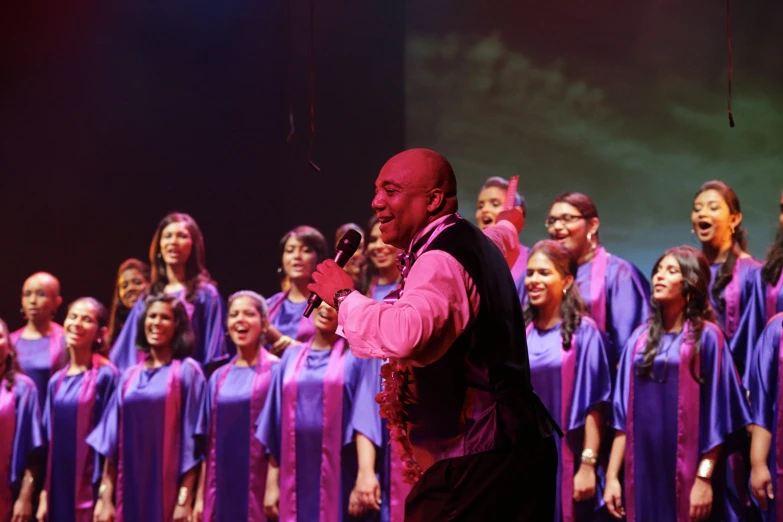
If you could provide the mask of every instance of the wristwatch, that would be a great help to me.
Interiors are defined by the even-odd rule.
[[[344,288],[336,291],[333,297],[333,302],[335,310],[339,311],[339,307],[342,301],[349,295],[354,291],[354,289],[348,288]]]

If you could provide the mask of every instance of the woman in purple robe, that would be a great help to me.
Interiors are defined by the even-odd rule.
[[[722,328],[728,342],[735,363],[746,384],[746,373],[753,346],[747,330],[738,331],[741,313],[751,300],[753,285],[753,273],[760,264],[746,252],[747,244],[744,230],[741,226],[742,216],[739,199],[734,191],[724,182],[715,180],[704,183],[695,195],[691,215],[693,232],[701,243],[702,252],[709,263],[712,277],[709,293],[710,300],[718,323]]]
[[[137,327],[141,334],[137,339],[139,349],[147,355],[142,362],[127,369],[122,375],[99,424],[87,439],[87,443],[106,459],[94,517],[100,522],[172,522],[187,522],[191,520],[194,487],[199,467],[203,457],[203,440],[199,423],[205,398],[206,382],[199,364],[188,356],[194,344],[194,337],[182,299],[169,295],[154,295],[146,299]]]
[[[60,284],[57,278],[47,272],[39,272],[30,276],[24,283],[22,291],[22,312],[27,322],[25,326],[11,333],[11,342],[15,345],[18,363],[27,376],[33,380],[38,390],[39,410],[43,408],[46,397],[47,383],[52,374],[64,366],[65,360],[65,349],[62,327],[53,320],[58,308],[62,303],[60,292]]]
[[[779,313],[771,318],[761,335],[755,347],[750,370],[750,400],[753,405],[753,421],[750,458],[751,462],[750,489],[753,496],[761,509],[764,522],[777,522],[783,518],[783,508],[777,506],[776,497],[783,492],[783,447],[783,412],[780,407],[783,388],[781,384],[781,362],[783,362],[783,313]]]
[[[279,359],[268,353],[264,347],[264,334],[268,324],[268,311],[265,299],[253,291],[239,291],[228,298],[228,331],[238,351],[237,356],[227,365],[220,368],[210,377],[204,412],[205,416],[201,425],[207,436],[206,459],[202,466],[194,510],[195,522],[239,521],[266,522],[263,509],[268,461],[262,444],[255,436],[256,422],[265,402],[271,381],[272,371],[279,363]]]
[[[783,193],[780,200],[779,226],[774,243],[769,248],[766,260],[762,267],[752,271],[752,296],[743,310],[737,332],[746,337],[748,349],[754,347],[768,321],[775,315],[783,311]],[[751,382],[745,382],[747,387],[751,386]]]
[[[108,348],[114,345],[126,321],[131,310],[138,299],[147,295],[150,284],[150,268],[148,264],[135,258],[129,258],[120,265],[118,270],[114,295],[110,312],[109,327],[107,335],[108,339]]]
[[[366,246],[365,243],[364,232],[359,225],[352,223],[346,223],[337,228],[335,235],[335,249],[339,246],[340,240],[350,229],[361,234],[361,240],[358,247],[355,251],[350,259],[348,259],[344,266],[345,271],[349,274],[357,289],[362,292],[365,292],[367,288],[367,259],[365,250]]]
[[[324,303],[314,313],[316,335],[309,343],[292,345],[284,352],[258,423],[257,436],[271,454],[264,505],[266,516],[285,522],[339,522],[380,510],[380,487],[376,474],[376,449],[381,443],[379,408],[374,398],[378,387],[378,365],[367,359],[357,359],[351,352],[344,339],[336,334],[338,312]]]
[[[478,228],[482,231],[496,223],[497,215],[502,211],[509,185],[507,180],[498,176],[493,176],[486,180],[479,193],[477,201],[477,208],[475,216]],[[526,301],[525,277],[527,266],[528,248],[520,243],[520,250],[519,255],[511,267],[512,276],[514,280],[520,300],[520,303],[524,305]],[[524,220],[526,216],[526,203],[523,196],[517,191],[514,201],[514,206],[520,209]]]
[[[181,213],[170,213],[159,223],[150,246],[150,261],[152,268],[150,293],[155,294],[163,293],[175,296],[183,302],[195,336],[194,350],[189,355],[196,359],[208,373],[211,368],[225,362],[234,347],[225,341],[225,310],[222,299],[205,266],[205,249],[203,236],[198,226],[191,216]],[[110,360],[122,371],[142,361],[145,355],[137,350],[137,333],[136,326],[143,312],[144,302],[140,298],[134,305],[110,353]]]
[[[403,522],[405,500],[412,486],[404,481],[402,460],[396,445],[390,444],[390,434],[385,422],[381,420],[382,426],[378,461],[380,465],[381,505],[380,522]],[[368,273],[370,282],[366,295],[371,298],[380,302],[400,285],[401,277],[396,261],[400,250],[383,242],[377,217],[373,215],[368,224],[366,254],[370,262]],[[381,360],[372,360],[376,365],[375,373],[380,376]],[[376,393],[382,393],[382,380],[379,376]]]
[[[627,522],[688,522],[696,520],[735,521],[739,519],[737,506],[730,503],[726,489],[728,477],[725,460],[736,440],[745,436],[744,427],[751,423],[749,407],[720,328],[713,323],[708,288],[710,278],[709,263],[697,249],[689,246],[670,248],[656,263],[653,270],[653,314],[649,324],[637,329],[627,343],[620,362],[613,400],[615,434],[607,474],[604,498],[610,513],[617,518],[626,517]],[[618,481],[623,467],[624,485]]]
[[[586,194],[570,192],[558,196],[550,207],[548,218],[545,222],[550,238],[564,244],[576,258],[579,266],[576,281],[591,317],[606,336],[606,350],[613,377],[621,352],[632,332],[649,318],[649,284],[638,268],[629,262],[607,252],[600,244],[598,211],[593,201]]]
[[[593,521],[606,516],[603,499],[603,469],[599,469],[598,456],[601,443],[601,433],[611,405],[611,379],[602,336],[593,320],[586,316],[586,308],[575,283],[577,261],[566,247],[552,240],[537,242],[530,250],[525,280],[529,304],[524,311],[527,328],[527,338],[532,384],[544,404],[560,423],[565,434],[564,442],[557,438],[559,456],[557,498],[554,521]]]
[[[117,369],[98,352],[103,348],[108,322],[108,313],[103,305],[92,298],[79,298],[69,306],[63,326],[68,356],[67,366],[56,372],[50,380],[42,421],[48,447],[46,482],[41,494],[36,518],[40,522],[48,520],[59,522],[91,522],[93,518],[95,494],[101,477],[103,461],[86,442],[86,438],[100,419],[107,404],[116,387],[119,376]]]
[[[391,292],[396,289],[402,279],[397,264],[397,255],[401,252],[397,248],[387,244],[382,241],[377,217],[373,216],[368,223],[367,245],[365,251],[370,263],[367,273],[369,282],[367,288],[366,295],[377,301],[382,301]]]
[[[280,241],[283,271],[289,284],[288,289],[275,294],[268,299],[270,326],[267,337],[268,343],[267,347],[272,353],[279,354],[294,342],[307,342],[315,336],[314,319],[303,317],[309,295],[307,285],[316,265],[328,257],[328,247],[324,237],[317,229],[307,226],[299,226],[286,233]]]
[[[0,522],[23,521],[32,520],[33,512],[32,503],[38,457],[37,450],[43,446],[36,384],[31,379],[20,372],[7,324],[0,318]]]

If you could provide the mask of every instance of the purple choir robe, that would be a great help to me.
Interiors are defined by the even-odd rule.
[[[681,473],[684,481],[682,494],[687,501],[695,478],[696,468],[684,471],[678,464],[678,411],[684,409],[679,397],[680,374],[691,380],[690,358],[681,361],[682,333],[663,334],[653,364],[651,376],[639,376],[637,370],[645,346],[636,347],[638,337],[647,335],[648,326],[642,326],[632,334],[622,354],[613,397],[613,429],[626,433],[624,495],[634,494],[635,522],[688,522],[677,515],[676,477]],[[727,493],[727,482],[730,476],[726,468],[726,456],[737,441],[746,439],[744,429],[751,421],[750,408],[734,367],[729,348],[719,327],[715,324],[706,322],[700,338],[701,346],[698,357],[697,373],[704,381],[701,385],[692,380],[685,384],[698,386],[698,418],[689,420],[698,424],[698,434],[691,433],[691,443],[680,448],[688,461],[697,464],[702,454],[726,442],[712,476],[713,504],[709,521],[737,521],[742,508],[734,504]],[[633,404],[629,405],[629,383],[633,380]],[[628,476],[629,462],[633,463],[633,477]],[[633,407],[633,419],[628,419],[628,410]],[[632,436],[634,442],[632,452],[628,442]],[[627,424],[632,424],[632,434],[627,431]],[[626,499],[626,511],[630,502]]]
[[[28,466],[31,454],[41,449],[44,443],[40,420],[40,412],[37,388],[33,380],[22,374],[17,374],[12,389],[7,390],[7,382],[4,378],[0,380],[0,522],[10,522],[13,506],[18,495],[25,470]]]
[[[321,505],[322,441],[323,433],[330,419],[338,420],[336,416],[324,418],[324,379],[332,350],[311,350],[308,345],[295,344],[284,351],[280,364],[274,373],[271,388],[258,422],[257,436],[277,462],[281,464],[280,471],[281,509],[283,496],[287,494],[284,484],[295,480],[296,520],[286,519],[281,511],[280,522],[319,522]],[[354,486],[358,470],[355,434],[362,433],[379,448],[381,443],[379,407],[375,400],[375,392],[378,388],[378,366],[374,360],[356,358],[345,344],[342,404],[341,447],[332,449],[340,454],[340,477],[330,478],[339,482],[339,497],[328,500],[339,508],[337,520],[353,520],[347,513],[349,495]],[[303,349],[308,351],[297,382],[295,421],[295,478],[283,464],[283,449],[284,395],[290,387],[289,383],[294,373],[295,363]]]
[[[529,248],[520,243],[520,251],[519,256],[511,268],[512,277],[514,281],[521,304],[523,308],[527,301],[527,294],[525,285],[525,281],[527,269],[527,263],[529,255]]]
[[[289,337],[300,343],[305,343],[313,339],[315,335],[314,317],[307,318],[303,316],[307,304],[306,300],[300,303],[293,303],[288,298],[288,291],[275,294],[267,300],[269,311],[269,321],[281,334]]]
[[[776,285],[772,286],[764,282],[762,278],[762,265],[750,269],[747,276],[751,284],[750,296],[741,305],[741,315],[737,329],[731,343],[733,345],[742,343],[749,349],[746,353],[746,360],[751,361],[756,357],[751,351],[756,345],[767,323],[774,315],[783,311],[783,272]],[[743,384],[749,389],[752,385],[749,378],[749,368],[743,374]]]
[[[66,352],[63,328],[58,324],[52,322],[50,335],[34,340],[30,340],[21,338],[24,327],[12,333],[9,337],[15,346],[17,354],[17,360],[24,373],[33,380],[37,387],[39,404],[39,410],[42,410],[46,399],[47,385],[51,376],[65,365]]]
[[[205,399],[206,381],[199,365],[194,359],[186,358],[180,362],[174,361],[158,368],[145,368],[142,363],[131,367],[123,373],[99,424],[87,439],[87,443],[116,466],[118,471],[115,489],[117,496],[117,522],[170,522],[180,480],[187,471],[199,465],[203,458],[203,439],[197,433],[205,433],[199,424]],[[167,416],[168,389],[170,375],[175,362],[180,363],[179,415]],[[167,432],[179,433],[179,454],[167,454],[165,442]],[[164,483],[163,476],[172,468],[177,477],[176,483]],[[173,498],[167,501],[169,491],[173,491]]]
[[[584,444],[584,428],[588,413],[597,409],[601,412],[603,422],[608,423],[611,412],[611,378],[602,335],[593,321],[585,316],[574,334],[571,349],[575,350],[573,368],[574,374],[570,376],[564,375],[562,342],[560,325],[544,331],[532,327],[527,336],[532,386],[546,407],[561,424],[566,439],[555,438],[559,455],[557,478],[557,499],[554,522],[561,522],[565,519],[562,513],[561,504],[570,500],[573,506],[573,520],[589,522],[599,519],[606,520],[603,498],[605,479],[605,469],[603,465],[596,466],[597,481],[595,498],[587,501],[576,503],[572,501],[573,489],[573,477],[579,469],[579,460]],[[563,452],[561,448],[564,439],[567,443],[575,460],[566,480],[571,480],[571,490],[568,499],[564,498],[561,485],[563,480]],[[574,385],[570,402],[564,409],[562,388],[563,378],[570,378]],[[567,413],[567,422],[563,422],[563,411]]]
[[[211,284],[204,284],[198,290],[195,302],[189,303],[184,300],[184,290],[175,294],[185,303],[196,340],[193,353],[189,355],[201,364],[207,374],[212,366],[218,366],[236,352],[233,343],[226,339],[225,330],[227,315],[222,299],[215,286]],[[136,348],[137,323],[144,309],[144,298],[139,298],[133,306],[110,352],[110,360],[121,372],[143,360],[145,355]]]
[[[381,522],[403,522],[405,501],[412,487],[410,484],[405,483],[402,473],[402,464],[396,446],[390,444],[390,436],[385,419],[379,419],[382,425],[381,432],[382,437],[378,462],[380,463],[379,481],[382,489],[382,500],[380,518]],[[386,296],[398,287],[398,281],[388,284],[372,286],[369,297],[379,302],[383,301]],[[380,369],[383,363],[381,360],[373,360],[376,366],[375,373],[380,376]],[[379,377],[375,394],[383,392],[382,379]]]
[[[754,349],[749,374],[749,385],[750,401],[753,406],[753,423],[758,425],[773,433],[768,460],[768,465],[773,481],[773,485],[776,498],[768,501],[768,511],[762,515],[765,522],[777,522],[782,514],[776,504],[778,497],[783,491],[783,482],[781,472],[783,465],[783,437],[780,432],[783,428],[780,406],[781,391],[780,366],[783,353],[783,312],[772,317],[762,332]]]
[[[629,262],[615,255],[607,254],[603,247],[598,247],[595,257],[590,261],[579,266],[576,279],[578,287],[592,317],[601,331],[606,334],[605,343],[607,356],[613,378],[622,351],[629,337],[636,328],[646,322],[650,315],[650,285],[639,269]],[[594,281],[603,281],[605,292],[599,293]],[[605,259],[605,270],[601,269],[601,259]],[[600,277],[600,271],[604,271],[604,278]],[[602,299],[604,303],[603,307],[598,306]]]
[[[279,364],[278,358],[261,349],[257,367],[239,367],[231,363],[220,368],[210,377],[201,426],[207,439],[205,494],[205,522],[235,521],[266,522],[263,512],[263,507],[268,461],[263,447],[255,437],[256,421],[265,403],[272,379],[272,372]]]
[[[68,366],[55,373],[49,381],[46,401],[42,421],[48,447],[47,487],[48,512],[51,519],[60,522],[92,522],[95,494],[102,475],[103,459],[86,442],[86,438],[100,419],[117,385],[120,372],[104,358],[105,364],[99,366],[95,364],[95,379],[88,390],[84,390],[86,373],[66,376]],[[81,504],[77,501],[78,487],[87,484],[82,500],[88,498],[90,502]],[[91,406],[91,411],[79,411],[85,406]],[[80,424],[80,413],[85,416]]]

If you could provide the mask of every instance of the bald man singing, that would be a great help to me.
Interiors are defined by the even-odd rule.
[[[456,180],[450,164],[442,155],[428,149],[412,149],[394,156],[383,167],[375,182],[376,194],[371,204],[378,218],[383,241],[405,251],[401,257],[403,280],[399,289],[385,302],[376,302],[355,291],[350,277],[331,260],[319,264],[309,289],[338,310],[339,325],[355,356],[387,360],[386,401],[393,401],[391,423],[403,430],[402,447],[408,449],[409,476],[419,477],[405,503],[405,520],[428,522],[448,520],[473,521],[545,521],[554,519],[557,458],[553,433],[558,427],[532,390],[523,316],[509,268],[519,243],[514,221],[521,227],[522,217],[511,210],[498,216],[498,224],[482,232],[457,214]]]

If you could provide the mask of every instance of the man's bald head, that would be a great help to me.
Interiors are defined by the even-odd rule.
[[[426,191],[436,189],[440,190],[444,196],[444,208],[438,210],[438,214],[452,213],[457,211],[457,187],[456,178],[452,167],[446,158],[438,152],[424,148],[413,148],[397,154],[387,161],[382,170],[388,169],[399,175],[403,183],[412,188]]]
[[[430,223],[441,217],[457,211],[456,181],[452,167],[444,157],[436,152],[426,149],[411,149],[398,154],[386,162],[376,180],[376,193],[372,204],[380,223],[381,236],[384,242],[401,249],[408,249],[414,237]]]

